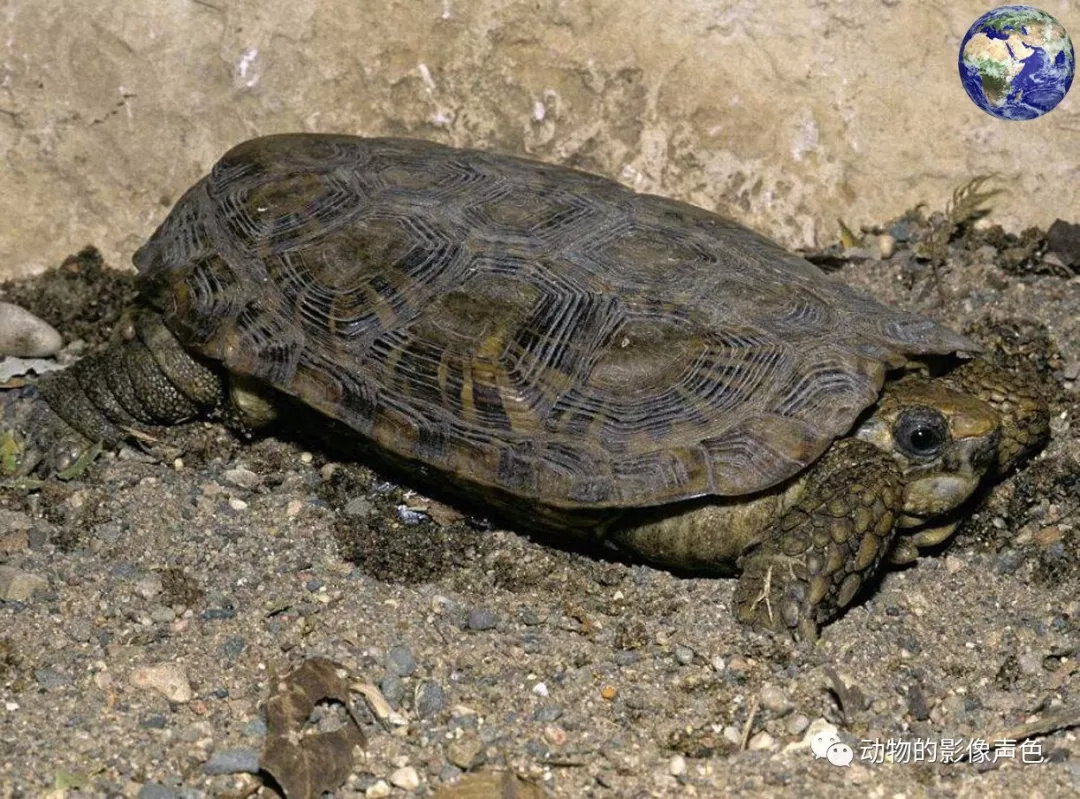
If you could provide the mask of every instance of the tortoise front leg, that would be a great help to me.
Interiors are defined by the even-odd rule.
[[[227,386],[217,369],[187,353],[155,312],[142,311],[126,327],[123,339],[103,352],[87,356],[70,369],[45,376],[36,384],[45,404],[33,413],[26,462],[42,463],[47,473],[65,470],[89,444],[99,443],[114,448],[145,426],[173,424],[203,415],[225,406]]]
[[[738,564],[742,571],[734,596],[734,611],[741,622],[814,640],[819,627],[841,613],[877,570],[892,544],[895,518],[900,514],[904,496],[901,469],[893,459],[873,445],[853,438],[837,441],[807,474],[805,487],[797,501],[771,529],[741,555]]]

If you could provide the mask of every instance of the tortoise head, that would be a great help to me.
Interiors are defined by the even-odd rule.
[[[874,413],[855,431],[857,436],[892,454],[903,470],[906,487],[903,512],[899,522],[902,527],[918,527],[949,513],[964,503],[986,477],[998,477],[1045,443],[1048,426],[1048,409],[1029,377],[1009,374],[982,361],[974,361],[941,378],[909,377],[886,384]],[[956,523],[922,539],[919,544],[936,543],[950,533]]]

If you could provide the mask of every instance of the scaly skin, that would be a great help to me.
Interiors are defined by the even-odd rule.
[[[806,639],[815,639],[818,627],[847,607],[885,557],[897,528],[895,518],[903,503],[903,473],[890,455],[859,439],[845,439],[835,443],[813,469],[803,493],[796,505],[785,513],[768,536],[739,559],[743,569],[733,600],[738,619],[745,623],[778,630],[789,629]]]
[[[742,573],[734,598],[735,613],[742,622],[808,639],[852,602],[888,557],[901,564],[917,557],[918,548],[941,543],[958,525],[949,514],[964,504],[985,479],[999,477],[1046,442],[1049,410],[1030,380],[1011,375],[982,361],[972,361],[942,378],[909,377],[887,385],[873,414],[854,431],[854,437],[837,441],[811,468],[786,485],[752,498],[731,498],[696,504],[679,513],[651,516],[637,525],[627,520],[612,527],[607,540],[661,564],[709,572],[735,560]],[[912,418],[932,424],[939,420],[944,437],[937,452],[923,454],[906,451],[897,439]]]
[[[55,413],[87,439],[116,447],[134,430],[146,425],[169,425],[207,414],[223,406],[225,383],[218,371],[186,353],[155,314],[140,314],[125,332],[125,342],[102,353],[85,358],[71,369],[51,375],[38,383],[39,389]]]

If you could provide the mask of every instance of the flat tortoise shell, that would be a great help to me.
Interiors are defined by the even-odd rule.
[[[972,349],[970,342],[933,322],[877,304],[742,226],[687,204],[633,192],[607,179],[555,166],[415,140],[283,135],[254,140],[236,147],[190,190],[134,259],[143,280],[165,283],[164,321],[186,346],[224,363],[230,373],[255,376],[344,422],[388,450],[473,482],[560,507],[623,507],[661,504],[709,494],[742,496],[777,484],[812,463],[878,396],[887,366],[900,366],[908,355]]]

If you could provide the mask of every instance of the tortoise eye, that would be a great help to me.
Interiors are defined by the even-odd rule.
[[[899,449],[909,456],[920,458],[928,458],[938,455],[949,438],[947,421],[941,413],[931,408],[920,406],[904,410],[894,425],[894,439]]]

